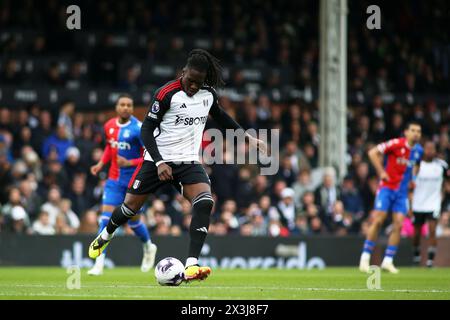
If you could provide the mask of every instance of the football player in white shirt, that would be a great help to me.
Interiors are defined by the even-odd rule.
[[[211,211],[214,203],[211,190],[209,177],[199,161],[199,153],[204,128],[209,114],[219,126],[225,129],[241,129],[241,126],[220,107],[215,89],[223,84],[218,60],[206,51],[201,49],[195,49],[190,52],[181,77],[166,84],[156,91],[148,113],[142,124],[141,137],[145,148],[144,159],[137,168],[130,181],[124,202],[115,208],[107,225],[102,232],[89,246],[89,256],[94,259],[100,255],[110,242],[116,229],[135,216],[149,196],[165,184],[173,184],[192,203],[192,218],[189,232],[190,238],[188,255],[184,277],[186,281],[205,279],[211,272],[211,268],[198,265],[198,258],[208,232]],[[251,145],[266,153],[268,147],[263,141],[246,134]]]
[[[421,231],[424,223],[428,221],[429,237],[428,257],[426,264],[429,268],[433,266],[433,262],[436,252],[436,229],[437,221],[440,215],[442,199],[442,187],[444,179],[448,176],[448,164],[443,160],[436,157],[436,145],[431,141],[427,141],[424,146],[424,154],[420,165],[420,169],[415,179],[415,185],[412,202],[412,209],[413,221],[415,232],[413,239],[414,253],[414,262],[419,264],[421,260],[420,249]]]

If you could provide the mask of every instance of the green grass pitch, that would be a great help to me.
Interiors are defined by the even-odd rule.
[[[161,287],[156,282],[152,272],[142,274],[138,268],[124,268],[106,269],[104,275],[99,277],[88,276],[85,269],[81,269],[80,289],[69,290],[66,286],[69,275],[65,269],[53,267],[1,267],[0,272],[0,299],[92,299],[99,300],[122,299],[145,299],[172,300],[176,299],[193,300],[211,299],[230,300],[253,299],[368,299],[450,299],[450,268],[427,269],[423,268],[401,268],[400,274],[396,275],[381,273],[381,290],[369,290],[366,286],[368,275],[361,273],[355,268],[327,268],[323,270],[281,270],[277,269],[259,270],[226,270],[216,269],[207,280],[181,284],[179,287]]]

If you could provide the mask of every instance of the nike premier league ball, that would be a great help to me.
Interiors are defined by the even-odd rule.
[[[163,259],[156,265],[155,270],[155,276],[157,281],[160,285],[167,286],[178,286],[183,281],[184,277],[184,272],[185,268],[181,261],[172,257],[168,257]]]

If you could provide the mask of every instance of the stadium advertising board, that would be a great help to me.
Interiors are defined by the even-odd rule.
[[[331,266],[354,266],[358,264],[362,241],[361,237],[296,237],[284,238],[228,236],[224,237],[210,236],[202,250],[200,261],[214,268],[276,268],[299,269],[324,268]],[[82,268],[88,268],[93,265],[93,261],[87,257],[87,250],[91,237],[87,236],[22,236],[3,234],[0,237],[0,265],[5,266],[23,265],[28,266],[34,265],[67,267],[76,265]],[[139,266],[142,256],[142,249],[137,238],[125,236],[118,236],[110,247],[105,264],[105,268],[112,268],[116,266]],[[166,256],[175,256],[184,262],[188,242],[186,237],[156,237],[152,239],[158,246],[157,261]],[[412,248],[408,239],[402,239],[397,259],[397,265],[412,265]],[[450,250],[450,239],[439,239],[438,251],[442,253],[437,255],[436,266],[450,266],[450,258],[447,254]],[[380,262],[385,245],[384,239],[375,251],[373,259],[374,264]]]

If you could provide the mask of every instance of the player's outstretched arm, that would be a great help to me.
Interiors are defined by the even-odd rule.
[[[370,160],[372,164],[375,168],[378,175],[382,180],[389,180],[389,176],[385,170],[383,164],[383,155],[378,148],[379,147],[373,147],[373,148],[369,150],[368,155]]]
[[[95,175],[95,176],[101,171],[105,164],[109,163],[109,160],[110,162],[112,156],[111,153],[111,148],[109,144],[108,143],[105,147],[102,157],[98,163],[92,166],[91,166],[90,170],[91,174]]]
[[[212,106],[210,112],[211,117],[224,129],[232,129],[237,130],[242,128],[232,117],[221,108],[216,101]],[[263,141],[252,136],[247,133],[246,132],[246,136],[249,140],[249,144],[255,147],[265,154],[267,151],[267,145]]]

